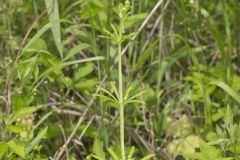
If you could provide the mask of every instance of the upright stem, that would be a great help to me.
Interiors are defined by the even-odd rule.
[[[122,57],[121,42],[119,42],[118,45],[118,65],[119,81],[119,100],[120,106],[119,104],[120,114],[120,138],[121,152],[121,156],[123,160],[125,160],[125,153],[124,136],[124,113],[123,96],[123,90],[122,73]]]

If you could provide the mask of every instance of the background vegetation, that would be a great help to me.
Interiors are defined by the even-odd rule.
[[[240,134],[239,111],[240,97],[238,92],[240,88],[240,46],[239,42],[240,32],[239,25],[240,3],[236,0],[133,0],[125,2],[114,0],[0,0],[0,151],[0,159],[7,160],[28,160],[59,159],[75,160],[79,159],[120,160],[142,159],[167,160],[234,160],[240,159]]]

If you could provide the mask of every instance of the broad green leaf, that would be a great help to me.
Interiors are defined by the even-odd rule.
[[[211,145],[202,141],[201,140],[200,146],[200,150],[199,152],[191,153],[184,153],[183,155],[191,159],[198,160],[222,160],[223,158],[219,149],[214,146]]]
[[[55,123],[48,123],[48,129],[46,135],[46,137],[47,139],[60,137],[62,134],[62,132],[59,126],[58,122],[53,122]]]
[[[24,128],[21,127],[16,125],[12,125],[8,127],[10,131],[16,133],[20,133],[24,131]]]
[[[59,21],[59,11],[58,0],[45,0],[45,4],[47,9],[48,17],[49,15],[49,22]],[[61,58],[63,58],[63,48],[61,40],[61,39],[60,22],[58,22],[51,26],[51,28],[54,40],[56,45]]]
[[[33,45],[29,46],[29,50],[27,51],[32,52],[30,51],[36,52],[38,50],[47,50],[47,45],[45,40],[41,38],[37,39],[34,43],[31,44]]]
[[[83,77],[84,77],[90,74],[94,69],[92,64],[90,63],[89,62],[86,66],[82,67],[75,73],[74,77],[74,81],[76,81],[82,78]]]
[[[80,44],[71,49],[67,55],[63,60],[64,61],[65,61],[71,58],[78,53],[87,48],[90,48],[92,46],[86,43],[81,43],[83,44]]]
[[[26,154],[25,152],[25,148],[23,144],[14,140],[12,140],[7,143],[8,146],[11,150],[12,151],[19,156],[23,158],[25,158]]]
[[[13,114],[12,115],[7,122],[7,124],[10,124],[14,122],[19,118],[25,115],[30,114],[31,114],[44,107],[44,106],[41,105],[39,106],[25,107],[20,109],[20,110]]]
[[[2,157],[7,150],[8,147],[7,144],[3,143],[0,142],[0,158],[2,158]]]
[[[106,156],[105,155],[103,148],[103,143],[100,139],[96,138],[95,138],[93,146],[93,153],[98,157],[102,159]]]
[[[23,108],[29,105],[29,100],[25,94],[21,93],[19,94],[15,94],[15,96],[14,96],[12,101],[13,107],[13,113],[15,113],[22,109]]]
[[[93,89],[97,84],[97,79],[93,78],[95,79],[85,79],[81,81],[80,81],[73,86],[79,90],[93,90]]]

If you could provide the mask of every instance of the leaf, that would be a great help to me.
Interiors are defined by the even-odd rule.
[[[106,30],[104,30],[105,32],[108,36],[103,36],[101,35],[100,37],[113,40],[114,41],[117,43],[118,41],[118,36],[113,35],[112,33]],[[111,37],[108,37],[109,36]]]
[[[111,97],[113,98],[111,99],[115,99],[113,100],[118,101],[118,99],[116,99],[116,97],[110,92],[104,88],[100,86],[98,86],[99,90],[103,91],[105,93]]]
[[[64,61],[65,61],[76,55],[78,53],[87,48],[90,48],[92,46],[86,43],[81,43],[83,44],[80,44],[71,49],[67,55],[63,60]]]
[[[128,155],[128,159],[131,159],[135,151],[135,147],[131,147],[130,151]]]
[[[107,150],[114,160],[119,160],[115,152],[110,148],[107,149]]]
[[[135,98],[136,98],[142,95],[146,92],[147,92],[147,90],[143,90],[145,91],[142,91],[136,94],[128,99],[129,101],[134,99]]]
[[[27,51],[32,52],[37,52],[39,50],[47,50],[47,45],[45,40],[41,38],[38,39],[33,43],[32,44],[29,48],[29,50]]]
[[[23,158],[25,158],[26,154],[25,151],[25,147],[23,146],[24,145],[16,141],[12,140],[7,143],[8,146],[14,153]]]
[[[48,17],[49,15],[49,22],[59,21],[53,25],[51,27],[52,32],[54,40],[56,45],[61,58],[63,58],[63,47],[61,41],[61,33],[60,28],[59,15],[59,11],[58,0],[45,0],[45,4],[47,9]]]
[[[124,101],[125,106],[126,105],[132,103],[136,103],[145,105],[145,102],[142,100],[126,100],[128,101]]]
[[[152,52],[157,44],[158,44],[159,40],[157,40],[151,44],[140,56],[138,59],[136,64],[134,68],[130,71],[131,75],[135,74],[135,72],[136,72],[143,66],[147,59],[151,56]]]
[[[111,23],[111,28],[112,28],[115,34],[115,36],[113,37],[116,37],[116,40],[118,36],[119,38],[119,33],[117,31],[116,27],[112,24]]]
[[[34,138],[31,142],[26,149],[26,154],[28,154],[33,150],[35,146],[37,146],[45,135],[47,131],[48,127],[45,128],[38,133],[37,137]]]
[[[39,106],[25,107],[20,109],[20,110],[13,114],[12,115],[8,121],[7,120],[7,124],[10,124],[14,122],[19,118],[25,115],[33,113],[40,109],[44,107],[44,106],[41,105]]]
[[[129,39],[130,39],[138,34],[137,32],[135,32],[125,35],[122,36],[121,42],[123,42]]]
[[[51,116],[54,111],[52,111],[48,113],[42,117],[34,127],[33,130],[34,130],[42,123],[50,116]]]
[[[29,49],[32,45],[33,44],[49,29],[54,25],[57,23],[64,22],[68,22],[65,20],[60,20],[58,21],[50,22],[41,28],[29,41],[22,50],[21,54],[22,54],[28,50],[26,49]]]
[[[221,160],[223,159],[221,155],[221,151],[215,147],[209,144],[202,141],[200,141],[200,152],[190,153],[184,153],[184,157],[185,156],[191,159],[198,160]]]
[[[96,138],[95,138],[93,146],[93,153],[98,157],[102,159],[104,159],[105,155],[103,148],[103,143],[100,139]]]
[[[84,77],[90,74],[91,72],[92,74],[93,69],[94,69],[92,64],[90,63],[86,65],[87,66],[82,67],[78,70],[74,76],[74,80],[76,81],[83,77]]]
[[[85,79],[75,84],[74,87],[79,90],[83,90],[81,91],[85,90],[89,90],[93,89],[96,85],[97,83],[97,79]]]
[[[34,81],[33,86],[42,78],[49,75],[50,73],[56,69],[60,69],[67,66],[80,63],[92,61],[104,60],[104,57],[100,56],[96,57],[86,58],[84,59],[76,60],[68,62],[61,63],[53,66],[44,71],[40,76],[39,74],[39,77]]]
[[[15,94],[15,96],[13,98],[13,103],[12,101],[13,105],[13,113],[15,113],[22,109],[23,108],[29,105],[29,100],[25,94],[21,93],[19,94]]]
[[[211,81],[209,84],[215,85],[221,88],[226,92],[234,99],[240,104],[240,96],[231,88],[225,83],[221,81]]]
[[[135,26],[139,23],[141,23],[141,21],[145,19],[148,14],[146,13],[138,13],[140,14],[131,15],[133,16],[128,16],[126,19],[125,29]]]
[[[112,91],[113,91],[117,97],[117,99],[119,99],[119,95],[116,87],[114,82],[112,81],[110,82],[111,90]]]
[[[103,158],[99,157],[95,155],[91,155],[92,157],[98,160],[106,160]]]
[[[124,100],[128,100],[126,99],[128,98],[129,94],[132,90],[133,89],[131,85],[127,88],[124,98]]]
[[[0,142],[0,158],[2,158],[2,157],[7,150],[8,147],[7,144],[3,143]]]
[[[19,133],[24,132],[24,128],[21,127],[16,125],[12,125],[7,128],[12,132],[17,133]]]
[[[101,94],[93,94],[93,96],[97,96],[106,100],[107,101],[111,101],[115,103],[117,103],[119,102],[114,99],[106,96],[105,96]]]
[[[34,68],[37,61],[38,56],[37,55],[24,61],[20,61],[22,62],[20,63],[18,69],[19,67],[19,77],[22,81],[24,79],[31,74]]]
[[[153,157],[155,157],[155,154],[152,154],[148,155],[141,159],[142,160],[147,160]]]
[[[225,120],[225,125],[228,125],[226,126],[233,124],[233,114],[230,106],[228,104],[227,106],[227,111],[226,112],[224,122]]]

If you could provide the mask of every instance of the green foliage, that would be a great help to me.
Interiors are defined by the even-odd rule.
[[[216,0],[209,1],[189,0],[141,0],[137,1],[97,0],[46,0],[42,1],[34,0],[0,0],[0,132],[0,160],[44,160],[48,159],[61,160],[148,160],[237,160],[240,156],[240,114],[239,110],[240,96],[239,53],[240,35],[239,24],[240,4],[235,0],[222,1]]]

